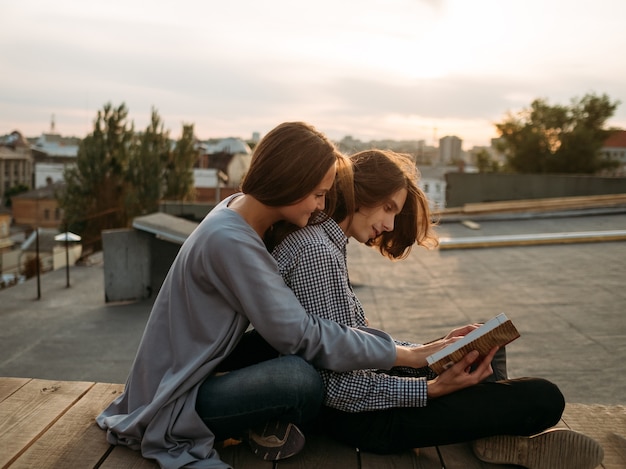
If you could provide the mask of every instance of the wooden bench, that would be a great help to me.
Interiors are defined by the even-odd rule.
[[[103,431],[97,427],[94,420],[104,407],[123,391],[123,384],[46,380],[8,377],[0,379],[0,468],[78,468],[127,469],[157,468],[154,461],[143,459],[138,452],[108,444]],[[276,463],[260,461],[243,444],[220,449],[221,458],[236,468],[285,469],[332,468],[343,469],[442,469],[490,469],[512,467],[487,464],[476,459],[467,444],[453,445],[409,451],[400,454],[382,456],[363,452],[322,437],[308,439],[306,449],[295,457]],[[600,467],[608,469],[626,469],[626,406],[612,406],[568,404],[561,425],[583,432],[597,439],[605,449],[605,460]]]

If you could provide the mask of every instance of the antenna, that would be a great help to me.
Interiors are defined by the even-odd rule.
[[[54,114],[52,114],[51,119],[51,134],[54,134],[55,132],[55,118]]]

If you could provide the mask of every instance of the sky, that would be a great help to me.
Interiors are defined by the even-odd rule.
[[[124,103],[137,130],[147,127],[153,107],[157,110],[172,138],[179,138],[184,124],[193,124],[197,138],[252,137],[253,131],[263,135],[283,121],[307,121],[336,141],[348,135],[361,140],[422,140],[434,146],[440,137],[455,135],[463,140],[463,149],[488,144],[497,134],[494,124],[529,107],[533,99],[542,98],[552,105],[567,105],[591,92],[621,103],[607,124],[626,129],[626,2],[622,0],[329,0],[302,1],[294,0],[93,0],[22,0],[13,2],[1,0],[0,5],[0,136],[17,130],[29,138],[50,132],[53,119],[56,134],[83,137],[92,131],[97,112],[108,102],[116,107]]]

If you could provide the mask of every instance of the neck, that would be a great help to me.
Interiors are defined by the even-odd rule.
[[[350,219],[351,218],[347,217],[345,219],[338,223],[339,226],[346,236],[348,238],[352,237],[351,236],[349,233],[349,229]]]
[[[275,208],[266,205],[249,195],[245,194],[236,198],[230,203],[229,208],[236,212],[253,228],[258,235],[262,238],[269,227],[280,219]]]

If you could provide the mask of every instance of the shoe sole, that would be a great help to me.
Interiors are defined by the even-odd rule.
[[[267,424],[260,433],[250,433],[248,441],[250,447],[254,454],[264,460],[271,461],[283,460],[293,456],[298,453],[304,448],[305,442],[305,437],[298,427],[290,423],[273,422]]]
[[[528,469],[594,469],[602,462],[604,454],[602,447],[593,439],[583,434],[567,429],[558,428],[548,430],[537,435],[529,437],[502,435],[487,438],[475,441],[472,446],[476,456],[483,461],[498,464],[513,464],[522,466]]]

